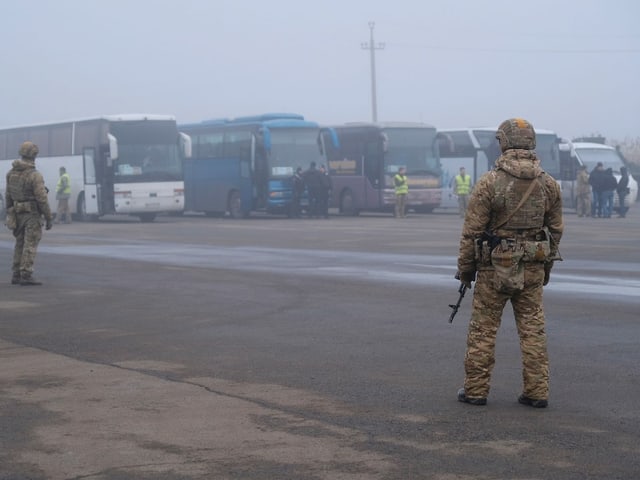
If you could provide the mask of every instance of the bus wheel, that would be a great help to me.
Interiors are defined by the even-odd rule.
[[[229,197],[228,208],[231,218],[238,219],[243,217],[242,206],[240,195],[238,191],[233,191]]]
[[[355,207],[355,203],[353,199],[353,195],[351,191],[347,189],[342,195],[340,201],[340,207],[339,205],[340,214],[350,216],[356,216],[360,213]]]
[[[139,215],[141,222],[147,223],[152,222],[154,221],[156,217],[156,213],[144,213]]]
[[[224,216],[224,212],[214,211],[206,211],[205,214],[206,217],[213,218],[220,218]]]

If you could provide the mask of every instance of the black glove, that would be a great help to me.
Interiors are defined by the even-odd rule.
[[[467,289],[471,289],[471,283],[475,281],[476,279],[476,272],[474,271],[470,271],[466,272],[457,272],[455,276],[456,279],[460,280],[461,283],[465,285]]]
[[[45,228],[46,230],[50,230],[52,227],[52,220],[47,218]]]
[[[543,286],[545,286],[549,283],[551,270],[553,266],[553,262],[548,262],[550,263],[545,263],[544,268],[544,275]]]

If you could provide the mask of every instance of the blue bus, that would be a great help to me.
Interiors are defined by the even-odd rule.
[[[193,156],[184,162],[185,211],[203,212],[208,216],[223,216],[227,213],[233,218],[248,217],[252,211],[261,211],[273,214],[288,214],[292,193],[291,179],[297,167],[307,168],[311,162],[319,163],[321,159],[318,143],[319,125],[314,122],[306,121],[302,115],[289,113],[268,113],[263,115],[209,120],[198,123],[181,125],[179,130],[191,137]]]

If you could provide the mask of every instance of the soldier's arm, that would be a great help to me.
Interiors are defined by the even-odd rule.
[[[8,187],[10,182],[10,173],[12,172],[8,172],[6,176],[6,184],[5,182],[6,187],[5,194],[6,208],[9,208],[13,206],[14,201],[11,195],[10,191]]]
[[[34,171],[32,175],[33,189],[34,194],[39,210],[44,216],[47,221],[51,221],[53,217],[51,212],[50,207],[48,202],[47,193],[42,175],[38,171]]]
[[[556,181],[547,175],[546,183],[548,188],[548,201],[547,210],[545,213],[544,225],[548,228],[550,233],[553,238],[553,242],[551,254],[553,256],[557,255],[558,246],[562,236],[564,227],[563,223],[561,193],[560,188]]]
[[[479,180],[470,197],[469,204],[462,231],[459,250],[458,263],[458,270],[462,272],[476,271],[475,250],[475,240],[482,235],[489,226],[490,218],[492,193],[493,191],[492,172],[486,174]]]

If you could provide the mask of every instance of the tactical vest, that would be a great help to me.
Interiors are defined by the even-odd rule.
[[[533,179],[523,179],[514,177],[499,169],[496,181],[494,185],[495,191],[492,208],[493,214],[491,222],[492,231],[498,225],[498,232],[494,233],[500,236],[501,230],[514,235],[531,233],[540,231],[544,225],[547,195],[542,175]],[[536,182],[529,196],[521,206],[517,208],[525,194],[531,186],[531,182]],[[500,225],[507,219],[505,225]]]
[[[469,175],[465,175],[464,178],[460,175],[455,176],[456,188],[456,194],[461,195],[468,195],[470,192],[470,188],[471,180]]]
[[[69,195],[71,194],[71,190],[70,177],[68,173],[65,173],[61,175],[59,179],[56,187],[56,191],[58,194]],[[64,189],[63,186],[63,179],[65,180],[64,185]]]
[[[408,192],[408,188],[407,177],[399,174],[395,174],[394,178],[395,194],[398,195],[403,194],[407,194]]]
[[[26,169],[17,171],[13,170],[8,173],[7,178],[7,190],[14,202],[27,202],[36,201],[31,177],[35,170],[36,169]]]

